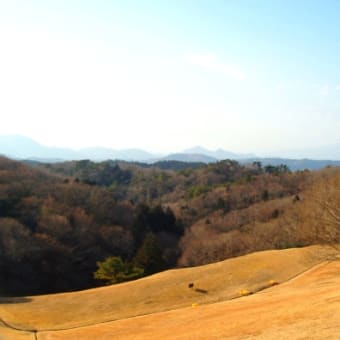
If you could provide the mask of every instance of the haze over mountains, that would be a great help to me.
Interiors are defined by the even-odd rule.
[[[152,153],[138,148],[124,149],[119,150],[105,147],[91,147],[75,150],[70,148],[54,147],[45,146],[28,137],[17,135],[5,135],[0,137],[0,154],[17,159],[28,159],[47,162],[51,162],[67,160],[72,160],[89,159],[95,161],[101,161],[110,159],[115,160],[135,161],[151,163],[159,161],[168,161],[173,160],[185,162],[195,162],[210,163],[225,159],[233,159],[242,162],[251,162],[260,160],[264,165],[269,164],[277,165],[282,163],[286,164],[293,170],[308,168],[311,169],[317,169],[329,165],[340,165],[340,144],[336,144],[301,150],[292,150],[288,152],[282,152],[269,158],[259,157],[253,154],[249,153],[242,154],[220,149],[214,151],[198,146],[174,153],[163,155]]]
[[[220,148],[214,151],[209,150],[200,146],[197,146],[192,148],[184,150],[183,153],[186,154],[200,154],[212,157],[213,158],[220,160],[225,159],[241,159],[255,157],[257,156],[253,154],[241,154],[228,151],[224,150]]]
[[[131,161],[148,161],[164,159],[167,160],[194,161],[208,163],[223,159],[241,159],[243,158],[256,157],[252,154],[240,154],[231,152],[221,149],[214,151],[209,150],[199,146],[176,153],[167,155],[161,155],[145,151],[137,148],[116,150],[116,149],[101,147],[92,147],[75,150],[69,148],[51,147],[46,146],[39,143],[30,138],[22,136],[9,135],[7,136],[0,136],[0,153],[7,156],[16,158],[25,159],[60,160],[77,160],[86,158],[97,161],[111,159],[117,159]]]
[[[68,160],[72,160],[89,159],[97,161],[110,159],[133,160],[138,161],[151,159],[157,156],[140,149],[130,149],[118,150],[102,147],[91,147],[78,150],[74,150],[70,148],[53,147],[49,147],[41,144],[28,137],[9,135],[7,136],[0,136],[0,153],[13,158],[43,160],[47,161]]]

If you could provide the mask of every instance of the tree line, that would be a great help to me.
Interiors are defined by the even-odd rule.
[[[258,162],[242,165],[235,161],[228,160],[208,165],[195,165],[191,167],[171,163],[169,169],[162,163],[161,168],[147,167],[134,163],[109,161],[96,163],[87,160],[61,163],[28,165],[0,157],[0,294],[37,294],[84,289],[107,283],[116,283],[155,273],[169,268],[204,264],[262,249],[285,248],[323,242],[335,242],[339,235],[339,169],[335,168],[314,172],[304,171],[292,172],[285,166],[263,166]]]

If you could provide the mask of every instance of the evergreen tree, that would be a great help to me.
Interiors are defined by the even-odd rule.
[[[162,250],[159,241],[154,233],[148,233],[145,238],[140,248],[139,249],[135,258],[135,264],[139,267],[144,268],[145,275],[149,275],[163,270],[167,267],[162,257]]]
[[[108,284],[113,284],[121,282],[128,281],[139,278],[143,275],[144,271],[142,268],[134,266],[133,264],[128,262],[124,262],[121,258],[116,256],[112,256],[107,258],[106,260],[101,262],[97,262],[98,270],[94,274],[94,278],[107,281]]]

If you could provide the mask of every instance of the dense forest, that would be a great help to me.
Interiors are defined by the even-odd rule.
[[[340,168],[330,168],[316,172],[304,171],[292,172],[284,165],[264,166],[259,162],[243,165],[235,161],[227,160],[212,164],[165,161],[150,165],[139,163],[112,161],[97,163],[87,160],[50,164],[31,162],[27,164],[0,157],[0,295],[38,294],[82,289],[114,282],[98,274],[110,261],[126,271],[119,277],[129,279],[180,266],[193,266],[217,261],[258,250],[301,246],[314,243],[339,241]]]

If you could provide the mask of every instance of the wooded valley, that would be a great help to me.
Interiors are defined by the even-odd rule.
[[[0,158],[0,295],[25,295],[78,290],[152,274],[170,268],[202,265],[264,249],[280,249],[320,243],[332,243],[340,240],[340,169],[335,167],[315,172],[303,171],[292,172],[285,166],[263,166],[258,162],[242,165],[235,161],[227,160],[207,165],[199,163],[161,162],[152,165],[114,161],[95,163],[87,160],[50,164],[30,162],[23,163],[5,158]],[[120,271],[113,281],[105,276],[105,263],[112,257]]]

